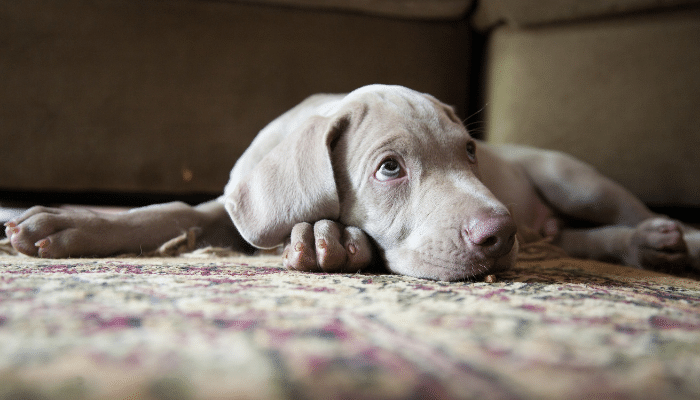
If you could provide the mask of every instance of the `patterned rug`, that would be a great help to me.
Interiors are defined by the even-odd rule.
[[[284,271],[279,256],[238,257],[207,252],[174,257],[48,260],[9,255],[0,256],[0,399],[525,399],[700,399],[700,282],[694,278],[681,278],[606,264],[559,257],[551,248],[526,247],[516,267],[492,282],[443,283],[385,274],[313,274]]]

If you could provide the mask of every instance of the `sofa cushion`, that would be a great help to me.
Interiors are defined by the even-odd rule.
[[[489,46],[487,123],[489,141],[501,143],[517,143],[565,151],[594,165],[597,169],[626,186],[648,203],[655,205],[700,206],[700,44],[700,10],[650,15],[587,23],[559,25],[534,29],[515,29],[503,27],[495,31]]]

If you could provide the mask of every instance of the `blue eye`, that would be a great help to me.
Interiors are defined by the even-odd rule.
[[[400,163],[393,158],[389,158],[382,163],[375,174],[375,177],[380,181],[386,181],[398,178],[402,175],[402,169]]]

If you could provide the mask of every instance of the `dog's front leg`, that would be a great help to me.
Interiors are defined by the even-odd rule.
[[[238,234],[224,209],[223,204],[216,200],[193,207],[179,202],[148,206],[114,214],[96,212],[84,209],[73,209],[34,207],[15,219],[6,223],[6,233],[13,247],[18,251],[26,255],[50,258],[105,256],[121,253],[134,253],[138,254],[155,249],[165,242],[192,228],[201,228],[201,233],[197,239],[201,244],[222,245],[231,246],[244,250],[248,248]]]
[[[368,237],[363,231],[356,227],[346,226],[334,221],[322,220],[311,224],[306,222],[297,224],[293,227],[290,239],[284,251],[284,264],[287,268],[300,271],[323,272],[339,272],[352,273],[368,267],[372,261],[373,255],[372,246]]]

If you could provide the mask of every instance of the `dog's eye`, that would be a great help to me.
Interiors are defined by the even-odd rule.
[[[402,176],[403,172],[400,163],[393,158],[389,158],[382,163],[374,176],[380,181],[386,181],[398,178]]]
[[[475,163],[476,161],[476,145],[474,141],[469,141],[466,146],[467,154],[469,158],[470,162]]]

